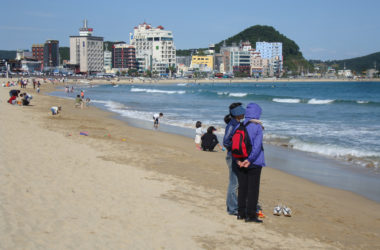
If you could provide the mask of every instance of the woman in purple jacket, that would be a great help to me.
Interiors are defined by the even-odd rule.
[[[245,222],[251,222],[262,223],[262,220],[258,219],[256,213],[256,209],[258,201],[259,193],[261,171],[265,164],[263,145],[263,128],[259,120],[262,110],[260,106],[254,103],[249,103],[246,109],[244,124],[252,146],[252,149],[247,159],[243,161],[237,159],[237,163],[239,167],[238,180],[239,184],[238,193],[238,219],[245,219]]]

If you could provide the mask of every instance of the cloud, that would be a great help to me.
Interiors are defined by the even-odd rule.
[[[0,30],[4,30],[19,31],[51,31],[55,29],[45,28],[32,27],[22,26],[0,26]]]

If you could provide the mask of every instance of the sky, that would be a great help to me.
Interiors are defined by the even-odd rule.
[[[207,47],[212,43],[217,43],[234,35],[253,25],[267,25],[272,26],[281,33],[296,42],[306,59],[332,60],[352,58],[366,55],[380,51],[380,0],[258,0],[241,0],[237,1],[225,0],[191,0],[187,1],[177,0],[163,0],[159,1],[147,0],[114,0],[110,1],[86,0],[25,0],[11,1],[1,0],[0,9],[0,50],[30,49],[33,43],[42,43],[50,39],[59,40],[61,47],[69,45],[69,35],[78,35],[78,30],[83,24],[83,19],[87,18],[89,27],[94,28],[94,36],[103,36],[105,41],[124,41],[129,42],[129,33],[133,31],[133,27],[145,21],[155,27],[161,25],[173,32],[176,49],[201,48]]]

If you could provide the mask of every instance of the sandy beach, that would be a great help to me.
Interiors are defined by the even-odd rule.
[[[225,161],[225,152],[208,153],[196,150],[192,139],[177,135],[132,127],[124,122],[112,118],[113,114],[90,106],[83,109],[75,108],[73,101],[35,93],[28,85],[27,91],[34,96],[31,106],[14,106],[7,103],[9,88],[0,88],[1,107],[0,182],[2,187],[0,191],[0,249],[296,249],[380,249],[380,204],[353,193],[322,186],[268,167],[263,170],[261,182],[260,200],[266,216],[262,225],[241,222],[226,213],[225,198],[228,181],[228,171]],[[293,209],[293,217],[272,216],[272,208],[281,201]],[[50,106],[62,105],[62,113],[57,116],[51,116]],[[54,87],[43,85],[41,90],[46,91]],[[79,132],[87,132],[89,136],[80,136]]]

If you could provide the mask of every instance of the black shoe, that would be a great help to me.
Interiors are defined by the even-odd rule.
[[[241,215],[237,215],[237,220],[242,220],[246,219],[246,216]]]
[[[262,223],[264,222],[256,217],[247,217],[246,219],[245,217],[245,222],[253,222],[258,223]]]

